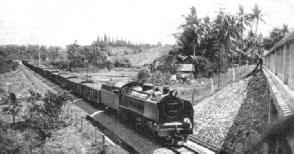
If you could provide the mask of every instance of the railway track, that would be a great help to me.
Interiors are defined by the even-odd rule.
[[[181,153],[190,154],[214,154],[226,154],[228,153],[210,144],[200,140],[194,137],[190,136],[188,139],[188,142],[190,142],[190,145],[193,144],[196,146],[188,146],[185,144],[177,147],[175,146],[168,146],[163,144],[159,142],[159,144],[162,144],[162,146],[171,151],[177,154],[183,154]],[[47,79],[41,76],[36,77],[43,81],[47,85],[53,89],[59,92],[71,92],[53,83]],[[68,94],[74,99],[72,100],[79,100],[82,99],[72,94]],[[128,125],[129,127],[133,127],[132,125]]]
[[[172,147],[167,147],[167,148],[177,154],[184,154],[182,153],[189,154],[200,154],[198,150],[195,150],[187,146],[183,145],[178,147],[170,146]]]
[[[209,153],[222,154],[229,154],[228,152],[221,149],[215,146],[201,140],[196,138],[197,137],[190,136],[189,135],[188,140],[191,142],[198,145],[203,147],[207,149],[205,153]]]

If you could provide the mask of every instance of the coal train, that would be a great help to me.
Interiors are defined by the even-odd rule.
[[[84,80],[75,75],[66,72],[62,72],[44,67],[34,66],[26,61],[21,61],[24,65],[32,70],[64,88],[78,95],[91,103],[103,105],[111,110],[115,111],[120,118],[130,124],[136,129],[151,137],[167,144],[175,145],[179,145],[186,142],[189,135],[193,133],[193,123],[194,111],[191,102],[178,98],[176,90],[172,90],[165,86],[161,91],[159,88],[155,88],[152,84],[148,83],[132,82],[126,82],[122,81],[114,82],[95,83],[90,80]]]

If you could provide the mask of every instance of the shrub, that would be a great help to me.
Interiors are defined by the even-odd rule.
[[[50,65],[56,68],[61,69],[67,69],[69,66],[69,62],[65,61],[54,61],[56,62],[53,61],[49,63]]]
[[[130,67],[131,65],[129,59],[125,58],[116,58],[114,61],[114,66],[117,67]]]
[[[114,55],[111,50],[107,50],[107,55],[109,56],[113,56]]]
[[[114,65],[115,64],[110,63],[109,61],[106,66],[109,71],[115,68]]]
[[[18,63],[11,60],[7,60],[3,57],[0,56],[0,73],[3,73],[8,72],[12,70],[14,71],[14,69],[15,71],[18,65]]]
[[[127,55],[129,53],[125,50],[124,49],[124,54]]]
[[[178,65],[173,65],[176,61],[176,57],[171,55],[164,55],[160,57],[155,60],[154,62],[158,61],[159,62],[160,62],[157,68],[155,69],[158,70],[164,73],[169,73],[173,74],[177,73],[177,71],[179,67]]]
[[[161,73],[163,72],[156,70],[158,71],[156,71],[151,74],[150,81],[152,83],[155,85],[160,86],[168,84],[170,84],[170,80],[171,74],[169,73]]]
[[[41,94],[30,91],[31,96],[30,101],[31,99],[31,103],[27,112],[23,118],[24,118],[29,127],[37,133],[41,140],[45,140],[46,138],[51,136],[52,132],[55,130],[66,126],[65,122],[60,119],[59,116],[60,115],[62,110],[62,106],[65,104],[68,97],[66,94],[59,95],[55,94],[54,93],[49,91],[43,96]],[[43,101],[38,101],[38,100],[42,100]]]
[[[142,82],[148,81],[148,79],[150,76],[149,72],[147,71],[149,70],[144,69],[140,71],[139,70],[137,77],[138,80]]]

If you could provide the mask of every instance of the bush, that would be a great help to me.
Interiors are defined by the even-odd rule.
[[[114,55],[111,50],[107,50],[107,55],[110,56],[114,56]]]
[[[50,65],[58,69],[65,69],[69,68],[69,62],[65,61],[53,61],[49,63]]]
[[[12,69],[14,72],[14,69],[15,71],[18,65],[18,63],[11,60],[7,60],[4,58],[0,56],[0,73],[10,72]]]
[[[106,66],[109,71],[115,68],[114,65],[115,64],[110,63],[109,61]]]
[[[149,72],[147,71],[149,70],[144,69],[140,71],[139,70],[137,77],[138,81],[144,82],[148,81],[148,79],[150,76]]]
[[[116,58],[114,61],[114,66],[117,67],[128,67],[128,69],[131,65],[129,59],[125,58]]]
[[[125,50],[124,49],[124,54],[127,55],[129,53]]]
[[[30,129],[34,130],[38,135],[40,139],[44,141],[46,138],[51,136],[52,132],[56,130],[66,126],[66,123],[59,118],[59,114],[60,115],[62,110],[62,106],[65,104],[68,97],[66,94],[57,95],[52,92],[49,91],[45,93],[45,96],[42,96],[41,94],[30,91],[31,97],[30,99],[31,103],[24,117],[23,117],[28,125],[29,125]]]
[[[170,84],[170,82],[171,74],[169,73],[163,73],[157,70],[158,71],[156,71],[151,74],[150,81],[152,83],[155,85],[160,86]]]
[[[155,69],[158,70],[164,73],[169,73],[173,74],[177,73],[177,71],[179,67],[178,65],[173,65],[176,61],[176,57],[174,56],[168,55],[164,55],[158,58],[154,61],[155,63],[155,61],[160,62],[157,68]]]

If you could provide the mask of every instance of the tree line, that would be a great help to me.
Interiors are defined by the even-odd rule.
[[[166,57],[167,61],[174,59],[173,63],[180,62],[182,56],[191,56],[196,70],[195,75],[206,76],[210,76],[218,72],[226,72],[231,65],[236,64],[242,65],[249,63],[257,63],[262,57],[264,50],[268,50],[273,47],[276,43],[289,33],[288,27],[284,24],[282,28],[275,27],[270,33],[269,37],[263,37],[263,35],[258,33],[258,27],[261,22],[265,23],[264,18],[265,15],[256,3],[250,13],[246,13],[243,6],[239,6],[239,11],[234,14],[228,14],[220,10],[216,18],[212,19],[208,16],[202,17],[198,17],[197,12],[195,7],[191,7],[189,15],[184,16],[186,22],[178,27],[183,31],[174,35],[177,40],[174,50],[170,53],[170,57]],[[165,64],[165,59],[160,62]]]

